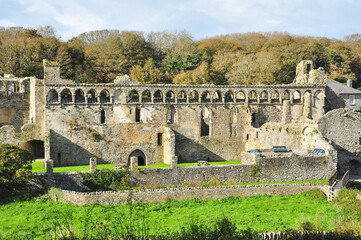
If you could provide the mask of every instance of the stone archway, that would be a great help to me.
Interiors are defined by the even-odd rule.
[[[22,145],[22,147],[30,152],[35,158],[42,159],[45,157],[44,144],[44,142],[40,140],[32,140],[30,141],[24,142]]]
[[[138,158],[138,166],[145,166],[147,162],[147,158],[146,155],[143,150],[137,149],[136,149],[132,151],[131,152],[127,157],[127,164],[130,165],[130,158],[133,157],[133,156]]]

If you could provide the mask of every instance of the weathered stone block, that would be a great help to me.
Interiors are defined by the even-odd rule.
[[[92,172],[96,170],[97,168],[97,159],[94,157],[93,157],[89,159],[90,171]]]

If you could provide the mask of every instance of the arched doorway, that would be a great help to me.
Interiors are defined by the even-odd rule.
[[[27,150],[36,158],[41,159],[45,157],[44,152],[44,142],[40,140],[30,140],[32,141],[28,141],[22,144],[22,147],[26,150]]]
[[[138,158],[138,166],[145,166],[146,164],[146,156],[143,151],[139,149],[136,149],[132,151],[128,156],[127,160],[128,166],[130,163],[130,158],[133,157],[133,156]]]

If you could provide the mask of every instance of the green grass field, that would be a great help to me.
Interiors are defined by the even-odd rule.
[[[159,204],[148,203],[137,206],[132,205],[112,206],[102,206],[98,205],[86,206],[78,206],[44,200],[38,201],[34,199],[26,201],[10,199],[0,202],[0,236],[8,238],[18,237],[23,238],[27,237],[40,239],[51,238],[55,231],[55,226],[71,224],[72,231],[76,233],[84,231],[84,227],[102,228],[106,227],[111,228],[121,224],[126,224],[130,218],[136,225],[145,223],[149,229],[149,233],[156,234],[179,231],[181,227],[195,219],[206,225],[213,223],[218,218],[226,216],[235,223],[238,229],[245,229],[250,228],[256,231],[268,232],[273,231],[283,231],[289,229],[301,230],[301,223],[310,222],[318,229],[331,230],[338,224],[339,212],[326,200],[326,196],[317,189],[306,193],[286,196],[274,196],[264,195],[248,197],[230,197],[219,200],[188,200],[176,202],[172,201]]]
[[[54,167],[54,172],[70,172],[85,171],[89,171],[90,169],[89,165],[79,165],[75,166],[70,166],[58,167]],[[32,171],[33,173],[37,173],[46,172],[45,168],[44,167],[44,163],[39,161],[37,162],[33,162],[32,165]],[[97,164],[97,169],[112,169],[117,164]]]
[[[54,172],[70,172],[85,171],[89,171],[89,165],[78,165],[76,166],[54,167]],[[32,168],[33,173],[38,173],[45,172],[44,163],[39,161],[32,163],[33,170]],[[168,164],[163,163],[159,162],[161,163],[157,163],[147,166],[139,166],[140,169],[147,168],[166,168],[171,166]],[[241,161],[225,161],[221,162],[219,161],[217,162],[209,162],[210,165],[224,165],[237,164],[241,164]],[[117,164],[97,164],[97,169],[112,169]],[[185,167],[194,166],[195,162],[191,162],[193,163],[182,163],[178,164],[178,167]]]

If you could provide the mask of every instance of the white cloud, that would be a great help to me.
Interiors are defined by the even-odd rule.
[[[50,25],[54,22],[59,25],[63,26],[64,30],[62,36],[66,39],[77,35],[83,32],[99,29],[105,28],[106,24],[100,17],[95,14],[93,10],[87,8],[87,5],[81,6],[76,2],[71,0],[53,1],[38,0],[34,0],[29,3],[29,1],[23,0],[18,1],[25,6],[25,13],[35,14],[46,19],[47,22],[44,22],[39,25]]]
[[[52,25],[58,33],[65,40],[87,31],[103,29],[111,29],[145,31],[181,30],[186,29],[198,39],[208,36],[231,33],[267,31],[286,31],[296,34],[316,35],[321,34],[332,36],[338,35],[343,36],[346,32],[351,33],[359,31],[356,23],[361,21],[360,17],[357,11],[361,6],[361,1],[351,0],[342,1],[336,0],[213,0],[85,0],[16,0],[18,6],[12,7],[18,11],[4,11],[1,17],[6,25],[14,25],[11,21],[15,21],[17,25],[35,27],[46,25]]]
[[[0,19],[0,26],[7,27],[12,27],[17,26],[17,24],[8,20],[4,19]]]

